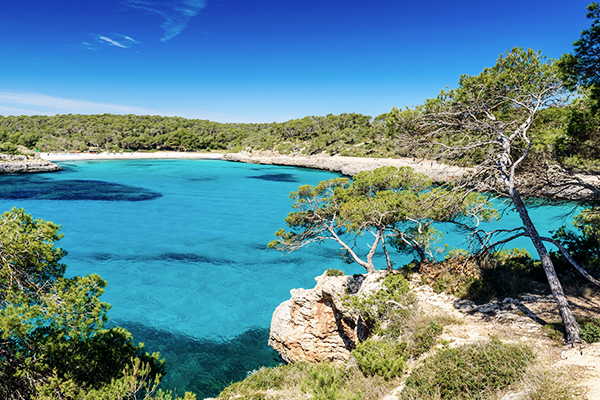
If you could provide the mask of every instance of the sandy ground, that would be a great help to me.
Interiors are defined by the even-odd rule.
[[[221,159],[225,155],[222,153],[207,153],[185,152],[176,152],[171,151],[167,152],[151,152],[147,153],[143,152],[125,153],[114,153],[104,152],[96,154],[84,153],[37,153],[40,158],[50,161],[67,161],[90,160],[104,160],[137,159]]]

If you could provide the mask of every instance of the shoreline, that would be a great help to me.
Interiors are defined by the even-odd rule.
[[[53,153],[41,152],[35,154],[40,158],[51,162],[60,161],[108,160],[147,159],[201,159],[218,160],[223,159],[225,153],[208,153],[180,152],[169,151],[167,152],[148,152],[116,153],[104,152],[95,154],[93,153]]]
[[[409,158],[374,158],[339,156],[320,156],[286,155],[268,152],[242,152],[225,154],[222,160],[267,165],[276,165],[304,167],[337,172],[347,176],[352,176],[362,171],[368,171],[384,166],[407,167],[413,168],[415,172],[424,174],[437,183],[455,181],[459,179],[466,173],[470,172],[472,169],[438,163],[432,160]]]
[[[38,158],[52,162],[59,161],[112,160],[170,159],[195,159],[218,160],[266,165],[275,165],[301,167],[338,172],[347,176],[352,176],[361,171],[372,170],[384,166],[411,167],[417,172],[425,174],[436,182],[446,182],[458,179],[470,169],[441,164],[434,161],[409,158],[373,158],[338,156],[327,156],[283,155],[271,152],[209,153],[181,152],[170,151],[164,152],[148,152],[116,153],[104,152],[95,154],[85,153],[37,153]]]
[[[474,169],[448,165],[425,159],[407,158],[376,158],[317,155],[284,155],[268,151],[262,151],[231,153],[202,153],[190,152],[160,151],[158,152],[150,152],[114,153],[104,152],[95,154],[85,153],[35,153],[39,159],[51,162],[57,161],[132,160],[155,159],[180,159],[219,160],[266,165],[276,165],[309,168],[341,173],[346,176],[353,176],[362,171],[369,171],[383,166],[410,167],[416,172],[424,174],[437,183],[456,182]],[[567,200],[580,200],[591,193],[589,189],[558,192],[551,190],[537,197],[557,198]],[[600,176],[596,175],[592,176],[577,174],[574,178],[596,187],[600,186]]]

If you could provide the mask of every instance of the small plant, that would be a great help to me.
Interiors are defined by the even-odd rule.
[[[427,359],[417,368],[413,371],[406,381],[406,385],[400,396],[402,400],[417,399],[423,400],[430,399],[453,399],[458,400],[494,398],[496,393],[521,379],[526,369],[535,359],[531,349],[522,345],[512,344],[505,344],[496,338],[492,338],[489,342],[462,346],[457,348],[439,350],[437,354]]]
[[[397,381],[393,380],[386,381],[380,376],[366,377],[356,368],[346,368],[327,363],[314,364],[305,362],[285,365],[273,368],[262,368],[242,381],[231,385],[220,393],[218,400],[242,400],[295,399],[332,400],[377,400],[381,398],[397,385]]]
[[[258,394],[269,389],[279,389],[283,385],[284,381],[291,371],[291,365],[286,365],[275,368],[261,368],[257,371],[249,376],[244,380],[231,385],[221,392],[218,399],[228,399],[234,397],[243,396],[259,399]],[[251,394],[253,397],[249,397]]]
[[[377,327],[385,316],[393,313],[408,314],[410,306],[415,304],[414,297],[409,292],[409,283],[403,275],[390,273],[384,278],[381,289],[375,293],[367,297],[345,296],[343,300],[344,307],[363,318],[370,325]]]
[[[349,377],[350,372],[328,363],[318,363],[308,370],[308,375],[301,384],[302,391],[305,393],[310,393],[315,400],[362,400],[360,391],[356,392],[346,386],[345,384]]]
[[[577,321],[580,326],[580,334],[582,339],[589,343],[592,343],[600,341],[600,319],[593,319],[589,318],[587,319],[580,319]]]
[[[542,327],[544,333],[551,339],[559,344],[562,344],[564,337],[565,332],[564,331],[564,325],[561,323],[548,323]]]
[[[435,345],[437,341],[437,337],[443,332],[443,328],[440,324],[435,321],[430,321],[426,326],[418,328],[414,333],[412,338],[412,342],[410,348],[410,355],[413,357],[417,357],[429,351]]]
[[[338,269],[334,269],[330,268],[331,269],[326,270],[325,275],[331,277],[340,276],[344,276],[345,274],[344,272]]]
[[[524,379],[524,386],[527,388],[524,400],[584,400],[588,397],[585,396],[586,389],[576,386],[566,375],[554,370],[550,370],[536,366]]]
[[[388,380],[392,378],[401,376],[406,365],[406,352],[407,346],[405,342],[399,343],[392,343],[382,340],[368,340],[357,345],[356,349],[352,353],[357,362],[360,369],[364,374],[372,376],[375,375],[381,376]]]
[[[577,321],[580,327],[580,335],[583,340],[589,343],[592,343],[600,341],[600,319],[596,318],[578,318]],[[565,331],[563,322],[558,322],[554,323],[549,323],[543,327],[544,332],[552,339],[560,343],[561,343],[564,338]]]

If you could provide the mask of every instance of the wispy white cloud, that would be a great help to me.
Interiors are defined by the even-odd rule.
[[[125,39],[136,44],[140,43],[136,40],[128,36],[119,35],[121,36]]]
[[[12,115],[22,114],[25,115],[51,115],[63,113],[98,114],[106,113],[127,114],[156,115],[161,113],[143,107],[90,101],[78,99],[65,98],[36,93],[24,92],[0,92],[0,113],[6,113]]]
[[[116,41],[106,36],[98,36],[98,38],[100,41],[104,41],[111,45],[112,45],[123,48],[127,48],[127,47]]]
[[[125,0],[125,4],[133,8],[144,10],[161,16],[165,21],[160,25],[164,32],[164,36],[159,40],[165,42],[180,34],[187,26],[190,20],[197,15],[206,7],[206,0],[182,0],[174,1],[154,0],[150,1],[144,0]]]
[[[129,36],[123,35],[116,33],[109,35],[91,34],[99,45],[114,46],[126,49],[141,43],[139,41]],[[80,46],[85,49],[90,50],[98,50],[95,46],[86,41],[83,41]]]
[[[81,47],[82,47],[88,50],[98,50],[88,42],[84,41],[83,43],[82,41]]]

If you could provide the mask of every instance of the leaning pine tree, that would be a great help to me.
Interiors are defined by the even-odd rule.
[[[565,105],[569,95],[560,79],[553,61],[548,61],[537,51],[516,48],[500,56],[494,66],[475,76],[460,76],[458,88],[441,92],[437,98],[429,100],[417,110],[393,111],[389,120],[392,131],[405,147],[411,149],[415,155],[426,156],[450,163],[469,162],[474,164],[473,173],[464,177],[472,183],[472,188],[492,192],[509,197],[522,222],[522,226],[504,230],[504,234],[511,233],[511,237],[495,243],[503,243],[520,236],[528,236],[536,249],[566,329],[566,341],[571,343],[580,341],[579,327],[570,308],[547,250],[543,242],[553,240],[541,237],[532,221],[522,196],[559,195],[567,191],[580,191],[580,198],[598,196],[598,189],[583,182],[558,166],[544,160],[544,154],[540,152],[534,154],[533,143],[537,139],[531,128],[540,110]],[[598,283],[587,275],[591,282]],[[582,268],[577,269],[586,275]]]

